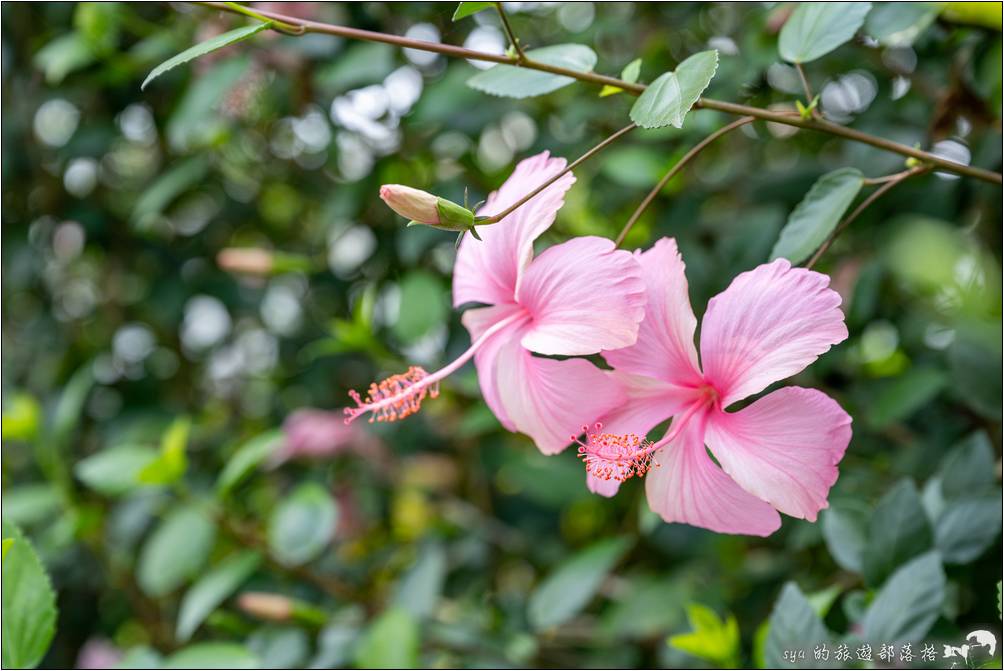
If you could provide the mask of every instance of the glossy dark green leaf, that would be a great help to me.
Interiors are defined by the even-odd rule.
[[[518,98],[525,98],[549,93],[575,82],[575,78],[507,65],[499,64],[475,75],[468,80],[467,84],[473,88],[495,96]],[[533,60],[550,65],[583,72],[591,72],[596,63],[597,58],[595,52],[585,45],[573,44],[561,44],[527,51],[527,56]]]
[[[994,542],[1001,532],[1002,520],[1001,496],[1000,492],[980,497],[954,501],[947,504],[935,522],[935,542],[946,564],[965,564],[973,561],[982,555]]]
[[[298,487],[280,503],[269,522],[268,539],[272,554],[283,563],[289,565],[301,565],[317,557],[332,539],[337,521],[337,508],[334,500],[324,487],[316,483],[306,483]]]
[[[805,63],[816,59],[832,51],[853,38],[855,34],[862,25],[871,7],[870,2],[801,2],[785,23],[781,30],[778,43],[780,55],[786,60],[793,63]]]
[[[537,630],[547,629],[563,624],[580,612],[589,602],[604,579],[630,547],[630,540],[626,538],[615,538],[599,542],[578,553],[562,564],[541,583],[531,594],[528,605],[528,617],[531,624]]]
[[[153,80],[174,68],[219,49],[245,40],[271,27],[271,22],[264,22],[241,27],[213,37],[178,54],[157,66],[149,74],[140,86],[142,90]]]
[[[790,215],[771,253],[771,259],[785,258],[797,265],[808,259],[831,234],[863,186],[863,174],[855,168],[841,168],[820,177]]]
[[[940,470],[941,493],[947,499],[966,498],[985,494],[996,485],[994,449],[988,435],[982,431],[977,431],[964,438],[945,458]]]
[[[630,114],[631,119],[642,128],[657,128],[670,125],[680,129],[687,114],[710,83],[718,67],[718,50],[709,50],[692,55],[678,65],[674,71],[664,73],[649,85],[632,107]]]
[[[4,542],[4,555],[2,561],[2,663],[4,668],[31,668],[37,666],[48,649],[55,632],[56,614],[55,594],[49,578],[32,545],[15,526],[4,522],[2,526],[2,535]]]
[[[938,552],[930,552],[916,558],[900,567],[882,587],[868,608],[862,623],[862,638],[868,641],[888,643],[918,641],[926,635],[941,611],[945,596],[946,579]]]

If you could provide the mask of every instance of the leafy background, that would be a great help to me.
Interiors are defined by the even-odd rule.
[[[466,187],[477,201],[504,180],[516,160],[542,150],[573,158],[625,123],[633,100],[577,83],[527,100],[489,96],[465,84],[478,70],[467,62],[322,36],[284,37],[267,32],[172,70],[139,90],[152,68],[192,44],[253,22],[184,4],[56,3],[3,5],[3,666],[137,665],[152,666],[784,666],[784,651],[824,641],[849,645],[938,641],[958,645],[972,628],[1000,632],[1001,524],[1001,187],[935,173],[908,180],[878,201],[840,237],[819,265],[843,296],[851,336],[796,380],[832,393],[854,418],[854,437],[820,524],[789,520],[768,539],[726,536],[662,522],[646,509],[641,483],[631,482],[611,501],[588,494],[574,453],[545,459],[526,438],[504,432],[481,401],[471,366],[451,378],[420,415],[397,424],[338,433],[339,416],[311,415],[329,438],[318,460],[293,453],[289,418],[302,408],[339,409],[348,392],[412,362],[434,367],[460,353],[469,341],[448,301],[454,239],[447,232],[405,227],[376,197],[381,183],[407,183],[461,201]],[[1001,7],[907,4],[874,6],[857,38],[804,65],[828,119],[999,171],[1001,159]],[[768,259],[788,216],[820,175],[845,166],[873,177],[903,169],[902,157],[822,135],[758,122],[717,141],[668,186],[626,240],[634,248],[667,234],[680,240],[696,312],[736,274]],[[598,71],[614,73],[641,57],[640,81],[651,81],[699,50],[718,49],[720,61],[709,96],[790,110],[802,95],[796,72],[778,56],[778,33],[791,4],[512,3],[512,22],[528,47],[579,42],[596,50]],[[659,176],[701,138],[732,119],[697,109],[677,128],[637,131],[585,165],[544,245],[582,234],[614,235]],[[501,52],[504,38],[491,11],[451,22],[450,7],[428,3],[289,4],[283,12]],[[270,273],[228,273],[222,251],[233,246],[271,250]]]

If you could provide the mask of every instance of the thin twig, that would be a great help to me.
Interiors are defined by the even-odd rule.
[[[795,63],[795,67],[797,71],[806,96],[806,104],[811,105],[814,97],[809,83],[802,67],[800,63]]]
[[[516,54],[518,61],[522,63],[527,60],[526,56],[510,24],[507,16],[501,2],[494,3],[502,24],[505,33]]]
[[[478,222],[479,226],[495,223],[500,221],[544,190],[559,179],[636,127],[633,122],[605,139],[568,165],[560,172],[547,180],[532,191],[502,211]]]
[[[481,52],[461,47],[303,19],[263,10],[255,10],[258,14],[294,26],[303,28],[304,32],[326,34],[346,38],[390,44],[406,48],[431,52],[453,57],[512,65],[563,76],[602,86],[613,86],[635,95],[641,94],[647,86],[592,72],[585,72],[544,63],[527,58],[521,62],[518,57]],[[951,173],[968,176],[997,184],[1004,182],[1000,173],[958,163],[925,151],[817,118],[803,119],[796,115],[701,97],[695,104],[695,108],[715,110],[739,116],[752,116],[758,119],[826,133],[919,160]],[[238,13],[221,2],[198,2],[202,5],[223,11]]]
[[[618,235],[614,244],[619,247],[631,229],[644,212],[666,185],[685,165],[719,137],[731,131],[755,120],[751,115],[739,119],[717,130],[708,136],[683,156],[658,182],[636,209]]]
[[[918,166],[894,175],[860,203],[846,218],[841,221],[827,239],[805,265],[806,269],[811,269],[820,258],[830,247],[838,235],[850,225],[860,214],[885,193],[910,177],[929,171],[930,166]]]

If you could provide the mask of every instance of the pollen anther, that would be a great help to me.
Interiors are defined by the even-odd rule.
[[[599,479],[624,481],[632,477],[644,475],[653,464],[651,447],[652,443],[634,434],[620,434],[602,433],[602,424],[598,423],[593,427],[583,426],[584,441],[575,436],[572,437],[578,445],[578,455],[584,462],[588,473]]]
[[[431,384],[422,384],[428,374],[422,367],[411,366],[406,373],[393,375],[378,383],[372,383],[368,388],[366,398],[362,399],[360,394],[354,390],[348,391],[356,406],[344,408],[346,425],[367,412],[372,413],[368,422],[391,422],[405,418],[417,412],[426,396],[436,398],[439,394],[438,380]]]

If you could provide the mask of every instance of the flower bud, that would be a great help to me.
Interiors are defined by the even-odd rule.
[[[394,184],[380,186],[380,197],[393,211],[406,218],[422,224],[435,225],[440,223],[438,204],[439,197],[411,187]]]
[[[237,602],[240,609],[246,613],[263,620],[282,622],[290,619],[294,610],[294,605],[292,600],[285,596],[278,594],[259,592],[245,592],[238,596]]]
[[[438,229],[457,232],[471,230],[475,221],[475,214],[466,207],[423,191],[402,185],[381,185],[380,196],[388,206],[398,214],[411,220],[408,225],[427,225]]]
[[[217,254],[217,263],[220,268],[228,272],[241,274],[260,275],[267,275],[272,272],[274,264],[274,257],[271,251],[259,248],[224,248]]]

